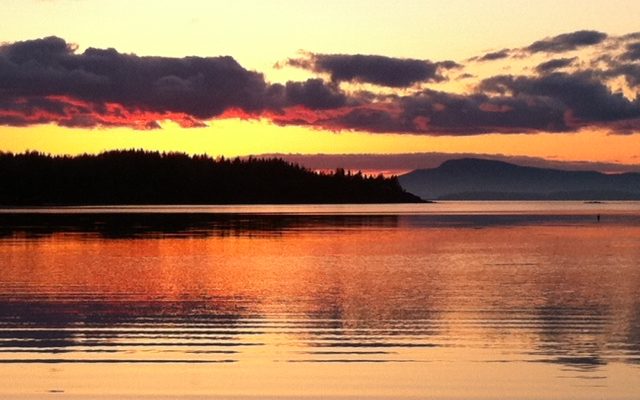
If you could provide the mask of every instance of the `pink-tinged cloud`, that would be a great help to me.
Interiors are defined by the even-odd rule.
[[[156,119],[172,119],[185,126],[200,126],[204,121],[218,116],[231,109],[243,110],[246,114],[258,114],[266,110],[279,110],[287,107],[301,105],[311,109],[324,109],[345,105],[346,97],[339,89],[314,78],[304,82],[290,82],[285,85],[271,85],[265,82],[262,74],[247,70],[230,57],[187,57],[183,58],[145,57],[120,53],[113,49],[89,49],[78,55],[76,47],[55,36],[42,39],[0,45],[0,124],[23,125],[49,122],[67,126],[130,126],[136,128],[152,126]]]
[[[144,111],[133,108],[128,108],[116,103],[109,103],[97,104],[63,96],[32,97],[13,98],[12,100],[1,102],[0,117],[0,123],[15,126],[26,126],[35,124],[54,123],[60,126],[76,128],[89,128],[97,126],[110,127],[128,127],[138,130],[148,130],[160,128],[157,121],[164,120],[172,120],[184,127],[190,128],[203,126],[202,122],[185,113]]]
[[[279,125],[300,125],[335,131],[349,130],[374,133],[399,133],[433,135],[471,135],[489,133],[571,132],[586,127],[605,127],[616,133],[636,133],[640,124],[640,100],[628,98],[610,89],[606,81],[623,76],[631,89],[637,89],[640,81],[640,69],[634,60],[637,38],[617,37],[615,53],[607,59],[608,70],[579,70],[569,58],[552,59],[539,65],[531,75],[500,75],[481,80],[471,93],[457,94],[411,85],[444,79],[442,71],[464,67],[452,61],[434,62],[381,56],[312,54],[288,62],[331,77],[328,82],[320,78],[282,83],[266,83],[263,74],[245,69],[231,57],[145,57],[120,53],[113,49],[88,49],[79,54],[76,47],[56,37],[0,45],[0,124],[20,126],[49,123],[70,127],[112,127],[123,126],[139,129],[154,129],[160,127],[159,121],[172,120],[185,127],[198,127],[215,118],[267,118]],[[581,31],[536,42],[527,48],[529,52],[554,53],[602,43],[607,37],[590,31]],[[340,85],[344,82],[363,82],[387,86],[386,95],[366,91],[348,92]]]

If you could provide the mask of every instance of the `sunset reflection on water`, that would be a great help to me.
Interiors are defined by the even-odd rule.
[[[63,392],[66,396],[100,394],[112,396],[124,395],[345,396],[495,398],[513,397],[632,398],[640,384],[640,269],[640,225],[631,212],[606,214],[599,224],[585,213],[556,214],[460,215],[236,215],[221,216],[186,215],[146,217],[93,216],[80,220],[65,216],[65,224],[29,215],[28,221],[4,217],[0,254],[3,266],[0,281],[0,394],[38,398],[41,394]]]

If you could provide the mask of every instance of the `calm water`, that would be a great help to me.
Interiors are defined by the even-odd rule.
[[[125,207],[0,210],[0,398],[210,398],[299,398],[520,398],[637,399],[640,385],[640,202],[592,204],[565,202],[445,202],[439,204],[350,206]]]

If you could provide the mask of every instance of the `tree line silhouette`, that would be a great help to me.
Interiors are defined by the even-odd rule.
[[[20,154],[0,153],[0,204],[20,206],[29,205],[90,205],[141,204],[279,204],[304,203],[377,203],[421,202],[419,198],[403,190],[396,177],[366,176],[359,172],[354,174],[338,169],[331,173],[319,173],[277,158],[213,158],[203,155],[190,156],[182,153],[163,153],[138,150],[104,152],[98,155],[54,156],[33,152]]]

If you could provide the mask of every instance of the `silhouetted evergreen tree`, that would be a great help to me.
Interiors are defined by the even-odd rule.
[[[0,204],[7,205],[169,204],[244,204],[321,203],[379,203],[420,202],[419,198],[404,191],[396,178],[372,177],[347,173],[341,168],[332,174],[317,173],[279,159],[237,158],[232,160],[221,157],[216,160],[205,155],[191,156],[179,153],[162,153],[129,150],[104,152],[98,155],[64,156],[51,156],[33,152],[21,154],[0,153]]]

